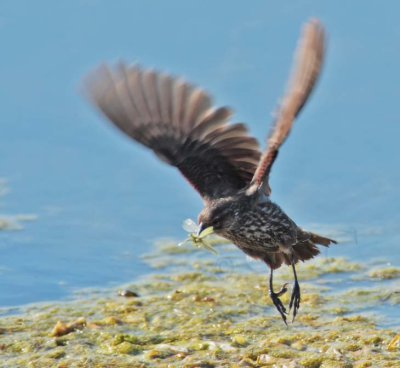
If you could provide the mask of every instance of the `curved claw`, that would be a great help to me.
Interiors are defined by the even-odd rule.
[[[292,322],[294,322],[298,310],[300,306],[301,297],[300,288],[298,282],[295,282],[294,287],[292,292],[290,301],[289,306],[289,311],[293,308],[293,315]]]
[[[275,293],[270,291],[269,294],[272,301],[276,308],[280,314],[283,320],[287,327],[287,320],[286,316],[287,312],[282,302],[279,298],[279,296],[283,294],[286,290],[282,292],[283,288],[279,291],[281,292]]]
[[[277,293],[275,293],[277,297],[278,296],[279,297],[283,295],[287,292],[288,288],[286,287],[290,284],[286,283],[285,283]]]

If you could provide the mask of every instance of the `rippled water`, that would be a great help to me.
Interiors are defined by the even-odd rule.
[[[97,63],[119,57],[183,75],[211,91],[217,98],[217,103],[232,105],[238,111],[237,120],[248,122],[252,132],[263,141],[277,101],[282,91],[300,26],[310,16],[318,16],[326,26],[329,36],[327,63],[317,90],[281,152],[272,176],[273,198],[301,225],[342,239],[344,243],[323,253],[331,256],[342,255],[358,261],[376,260],[400,266],[400,176],[398,167],[400,130],[398,106],[400,95],[398,71],[400,25],[397,20],[397,1],[383,9],[377,4],[350,5],[339,7],[314,1],[296,5],[255,2],[249,7],[225,1],[184,3],[176,1],[160,4],[121,2],[112,6],[89,1],[60,4],[48,3],[19,5],[15,2],[5,2],[0,17],[0,40],[4,48],[0,71],[2,117],[0,121],[0,176],[7,181],[8,193],[0,198],[0,212],[5,215],[34,214],[38,219],[23,224],[23,231],[0,231],[0,305],[4,306],[64,298],[77,288],[110,286],[131,280],[150,270],[139,258],[159,238],[184,239],[181,221],[188,217],[195,218],[202,205],[199,197],[174,170],[158,162],[152,154],[131,143],[102,121],[81,97],[79,91],[80,79]],[[381,27],[371,27],[378,20]]]

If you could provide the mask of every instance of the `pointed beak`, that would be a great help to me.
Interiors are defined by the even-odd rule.
[[[198,237],[202,235],[203,232],[207,232],[207,234],[203,234],[206,236],[209,235],[213,233],[213,228],[212,226],[208,226],[203,223],[200,223],[199,228],[197,234]]]
[[[198,233],[197,231],[197,236],[201,236],[200,235],[207,227],[202,223],[200,223],[199,226]]]

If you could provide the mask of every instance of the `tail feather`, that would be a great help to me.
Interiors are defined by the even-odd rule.
[[[321,236],[317,234],[309,232],[302,232],[299,242],[293,246],[293,252],[295,263],[299,260],[304,261],[312,258],[319,254],[320,250],[318,249],[317,244],[323,246],[328,247],[332,244],[338,244],[335,240]]]
[[[331,244],[337,244],[337,241],[336,241],[332,239],[321,236],[320,235],[309,232],[310,233],[305,233],[308,234],[310,236],[310,240],[314,243],[328,247]]]
[[[316,256],[321,252],[318,248],[315,243],[314,244],[311,240],[307,240],[309,241],[300,242],[293,246],[293,257],[296,264],[299,260],[303,261],[308,260]]]
[[[299,261],[305,261],[313,258],[318,255],[320,251],[317,245],[321,245],[327,247],[332,244],[337,244],[337,241],[309,232],[301,231],[298,235],[298,242],[292,246],[292,254],[280,251],[268,252],[263,255],[262,259],[271,269],[275,269],[279,268],[282,264],[291,265],[293,261],[295,264]]]

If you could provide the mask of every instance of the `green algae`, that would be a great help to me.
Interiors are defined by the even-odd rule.
[[[380,306],[383,303],[394,304],[388,295],[396,295],[396,290],[389,291],[384,278],[377,277],[372,285],[354,281],[351,289],[335,288],[335,278],[347,275],[365,274],[365,266],[344,259],[320,258],[299,266],[299,276],[302,278],[302,304],[295,323],[286,328],[267,295],[266,276],[243,267],[244,257],[238,256],[232,268],[232,263],[223,261],[221,253],[231,256],[232,248],[221,247],[229,253],[220,252],[220,256],[200,259],[204,252],[182,250],[171,244],[144,258],[150,262],[163,262],[162,272],[126,286],[136,297],[127,297],[116,290],[111,296],[110,293],[88,295],[76,301],[26,307],[19,315],[0,318],[0,364],[11,367],[395,367],[400,358],[398,330],[378,326],[378,321],[364,313],[366,307]],[[278,284],[292,280],[291,274],[284,269],[277,273],[275,282]],[[53,334],[56,325],[70,327],[67,334]],[[317,283],[320,278],[334,278],[329,286]],[[286,294],[282,298],[286,305],[290,295]]]
[[[389,268],[377,269],[370,272],[369,275],[371,278],[378,279],[391,279],[400,278],[400,268],[391,267]]]

